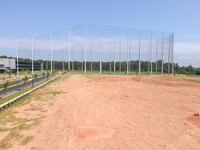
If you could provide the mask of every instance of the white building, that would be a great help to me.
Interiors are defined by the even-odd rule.
[[[5,70],[3,69],[12,70],[16,70],[16,63],[15,59],[5,58],[0,58],[0,70]]]

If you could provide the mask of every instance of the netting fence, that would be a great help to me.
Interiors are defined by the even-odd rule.
[[[35,37],[19,43],[17,47],[17,64],[24,61],[28,61],[32,63],[31,70],[34,71],[34,63],[39,62],[43,64],[42,69],[51,71],[55,70],[72,71],[79,71],[85,73],[118,73],[120,72],[128,74],[134,73],[143,74],[156,74],[173,73],[173,64],[174,42],[174,34],[167,32],[149,31],[129,28],[115,27],[100,25],[85,24],[71,27],[47,34]],[[17,65],[18,71],[20,71],[19,65]]]

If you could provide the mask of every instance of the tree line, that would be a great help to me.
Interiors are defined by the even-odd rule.
[[[174,63],[174,74],[196,75],[200,75],[200,68],[196,68],[191,66],[192,65],[186,66],[180,66],[176,63]],[[52,66],[54,70],[63,70],[63,66],[64,66],[64,70],[67,70],[68,68],[68,64],[67,62],[59,61],[53,61],[53,65]],[[70,62],[70,69],[77,70],[79,71],[84,70],[84,62],[78,61],[72,61],[74,62]],[[92,69],[93,71],[101,69],[100,68],[100,62],[94,61],[93,62],[87,61],[86,66],[87,71],[89,71]],[[136,61],[130,60],[128,66],[128,70],[131,72],[139,72],[139,67],[138,69],[139,63],[139,62],[137,59]],[[127,71],[127,62],[125,61],[120,62],[115,62],[115,69],[116,71],[120,71],[121,70],[123,72]],[[113,61],[111,62],[102,62],[102,71],[114,71],[114,63]],[[162,69],[162,60],[158,60],[156,64],[156,62],[152,62],[152,71],[155,72],[161,73]],[[141,72],[150,72],[151,70],[151,63],[148,61],[141,61]],[[34,60],[34,62],[41,63],[43,63],[43,69],[46,70],[50,70],[51,62],[46,60]],[[165,73],[169,73],[169,69],[171,74],[172,72],[172,65],[171,63],[169,64],[165,62],[163,65],[163,72]],[[18,61],[23,62],[27,62],[31,63],[32,61],[33,60],[29,59],[18,58]],[[4,56],[0,56],[0,58],[9,58],[16,59],[16,58]]]

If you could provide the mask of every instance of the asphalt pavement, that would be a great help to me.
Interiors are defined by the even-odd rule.
[[[31,80],[27,81],[26,83],[22,83],[15,85],[12,86],[7,88],[7,91],[3,90],[5,89],[0,90],[0,99],[8,96],[12,94],[17,92],[18,91],[22,90],[28,87],[32,86],[32,77],[30,78]],[[47,80],[47,76],[46,75],[44,76],[38,76],[38,78],[36,81],[34,78],[34,84],[36,84],[45,80]],[[49,79],[50,78],[55,75],[49,75]]]
[[[9,83],[14,83],[22,81],[24,79],[19,79],[17,80],[9,81]],[[0,83],[0,86],[4,86],[2,85],[6,82],[2,83]],[[27,79],[32,79],[34,77],[30,77]],[[42,76],[43,75],[38,75],[38,77]]]

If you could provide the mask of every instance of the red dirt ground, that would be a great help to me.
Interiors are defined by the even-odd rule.
[[[33,139],[26,145],[14,145],[13,149],[32,149],[57,150],[61,149],[78,150],[98,149],[119,150],[195,150],[200,150],[200,117],[193,116],[194,113],[200,112],[200,84],[177,78],[170,77],[148,76],[106,76],[90,75],[86,76],[80,75],[73,75],[61,82],[60,81],[56,89],[64,92],[56,98],[54,105],[46,113],[46,117],[41,124],[30,130],[21,131],[24,134],[33,136]]]

